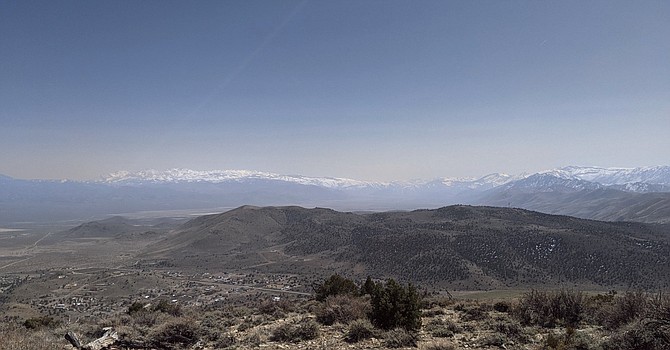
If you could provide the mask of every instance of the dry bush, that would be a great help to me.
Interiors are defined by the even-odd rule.
[[[440,296],[430,296],[422,299],[422,309],[430,309],[438,307],[441,308],[445,308],[452,305],[456,302],[454,299],[448,297]]]
[[[357,297],[349,295],[338,295],[329,297],[315,309],[316,319],[319,323],[326,325],[331,325],[338,322],[340,323],[347,324],[355,320],[365,318],[371,309],[370,302],[367,297]]]
[[[177,318],[157,326],[150,334],[150,341],[152,345],[162,349],[172,349],[191,346],[198,342],[200,338],[200,331],[198,326],[194,320],[181,318]]]
[[[4,350],[62,350],[65,344],[62,336],[46,330],[29,330],[22,326],[9,322],[0,322],[0,347]]]
[[[223,349],[231,347],[235,345],[236,344],[236,340],[234,336],[230,334],[220,334],[214,341],[214,345],[216,349]]]
[[[132,314],[132,321],[134,326],[141,328],[150,328],[161,322],[160,321],[160,314],[157,312],[147,310],[143,310]]]
[[[282,342],[292,342],[296,343],[301,341],[314,339],[318,337],[319,331],[318,323],[317,325],[313,320],[303,318],[303,319],[297,321],[287,322],[276,328],[272,333],[270,340]]]
[[[350,323],[348,329],[345,340],[350,343],[355,343],[362,340],[371,338],[375,336],[376,331],[370,321],[366,319],[359,319]]]
[[[175,303],[172,303],[162,298],[157,304],[152,307],[152,310],[165,313],[177,317],[183,316],[183,311],[180,305]]]
[[[262,337],[260,332],[256,330],[249,334],[242,341],[243,344],[249,345],[254,347],[258,347],[263,341],[263,337]]]
[[[489,334],[481,338],[478,342],[480,346],[485,347],[494,347],[501,348],[507,343],[507,339],[504,335],[499,333],[494,333],[496,334]]]
[[[556,292],[550,292],[533,290],[523,295],[514,309],[513,313],[524,325],[536,325],[551,328],[557,325],[574,326],[578,324],[583,318],[586,305],[586,300],[581,292],[567,290],[563,290]]]
[[[604,342],[601,346],[603,350],[630,350],[647,349],[670,350],[670,319],[657,319],[649,318],[629,323],[629,324],[622,327]]]
[[[257,307],[258,311],[264,314],[274,316],[278,318],[285,317],[287,313],[295,310],[295,304],[290,301],[286,299],[282,299],[278,301],[268,300],[263,300]]]
[[[146,304],[142,302],[133,302],[128,308],[127,312],[126,313],[130,315],[132,315],[145,309],[148,304]]]
[[[603,302],[595,313],[597,323],[611,330],[616,329],[641,317],[647,309],[649,299],[642,291],[633,292],[629,291],[622,296],[613,298],[609,303]]]
[[[456,349],[454,345],[450,343],[438,342],[433,341],[422,346],[421,347],[422,350],[454,350]]]
[[[583,332],[577,332],[573,327],[566,327],[565,332],[556,334],[554,333],[549,333],[543,344],[543,349],[550,350],[594,350],[599,349],[599,346],[595,340],[589,335]]]
[[[499,301],[495,303],[494,302],[493,308],[494,310],[502,313],[506,313],[510,312],[512,308],[511,304],[507,301]]]
[[[384,333],[384,346],[391,348],[413,347],[417,347],[418,336],[417,333],[409,331],[403,328],[395,328]]]
[[[224,313],[219,311],[209,311],[202,314],[200,321],[201,328],[206,329],[213,331],[221,331],[236,324],[237,319],[228,316]]]
[[[241,332],[251,328],[253,328],[262,324],[266,322],[267,321],[266,317],[268,316],[266,315],[252,315],[244,318],[241,323],[237,326],[237,330]]]
[[[462,329],[454,322],[450,320],[432,319],[426,326],[426,331],[430,333],[433,337],[448,338],[453,337],[457,333],[462,332]]]
[[[433,317],[447,314],[443,308],[431,308],[433,309],[423,310],[422,313],[422,317]]]
[[[54,328],[60,325],[61,323],[60,321],[56,320],[52,317],[48,316],[42,316],[30,318],[25,320],[23,324],[25,328],[30,329]]]
[[[493,325],[492,329],[508,338],[521,343],[526,343],[530,340],[528,335],[522,326],[518,322],[509,320],[510,321],[499,321]]]
[[[464,321],[481,321],[489,318],[488,311],[491,311],[489,305],[485,304],[467,304],[469,305],[462,304],[458,304],[454,309],[461,313],[460,318]]]
[[[652,319],[661,321],[665,321],[666,324],[670,323],[670,294],[667,293],[663,294],[659,294],[653,297],[648,301],[647,306],[646,317]]]

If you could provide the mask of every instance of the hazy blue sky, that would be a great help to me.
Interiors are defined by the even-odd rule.
[[[173,168],[262,170],[283,173],[379,180],[483,175],[492,172],[518,173],[569,165],[634,166],[670,164],[670,1],[276,1],[8,1],[0,1],[0,173],[22,178],[94,178],[112,171]]]

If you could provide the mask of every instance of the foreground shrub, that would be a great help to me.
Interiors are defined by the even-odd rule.
[[[345,340],[350,343],[355,343],[362,340],[371,338],[375,336],[375,330],[373,326],[368,319],[359,319],[350,323],[348,329]]]
[[[648,300],[647,309],[643,318],[629,323],[628,325],[622,327],[601,345],[603,350],[626,350],[649,349],[670,350],[670,300],[667,296],[659,295],[659,296]]]
[[[518,322],[510,321],[500,321],[493,325],[492,329],[505,336],[518,342],[525,343],[529,341],[529,338],[522,326]]]
[[[574,328],[568,326],[563,334],[558,334],[550,333],[545,340],[543,349],[552,350],[584,350],[599,349],[594,339],[586,333],[580,332],[576,332]]]
[[[502,334],[498,333],[494,334],[491,334],[487,335],[480,339],[478,343],[482,347],[493,347],[502,348],[507,341],[506,337]]]
[[[451,338],[457,333],[461,332],[462,330],[455,322],[451,320],[433,319],[426,327],[426,329],[432,336],[440,338]]]
[[[663,294],[659,294],[650,299],[647,304],[647,309],[646,316],[651,319],[658,320],[663,320],[667,323],[670,323],[670,294],[667,293]]]
[[[666,350],[670,349],[670,324],[664,326],[656,324],[648,324],[644,322],[634,322],[626,326],[622,327],[619,331],[614,334],[602,344],[602,350],[634,350],[641,349]]]
[[[441,308],[445,308],[452,305],[456,303],[454,299],[447,296],[427,296],[422,299],[422,308],[429,309],[437,307]]]
[[[161,299],[157,304],[153,306],[152,310],[154,311],[161,312],[177,317],[182,316],[183,312],[181,306],[175,303],[172,303],[164,299]]]
[[[384,335],[384,345],[389,348],[414,347],[416,347],[418,338],[417,333],[409,331],[403,328],[397,328],[392,330],[387,331]]]
[[[338,274],[334,274],[327,279],[321,284],[314,287],[315,295],[316,300],[321,301],[325,301],[327,297],[331,296],[340,295],[358,295],[359,290],[355,283],[351,280],[343,277]]]
[[[511,310],[511,306],[509,302],[505,301],[498,301],[493,305],[493,309],[496,311],[503,313],[507,313]]]
[[[318,337],[319,333],[319,329],[317,324],[314,321],[306,319],[302,319],[298,321],[288,322],[281,325],[274,330],[270,338],[271,341],[288,342],[292,342],[296,343],[301,341],[314,339]]]
[[[141,302],[133,302],[129,307],[127,311],[128,316],[129,315],[133,315],[137,313],[145,310],[145,306],[147,305]]]
[[[352,321],[366,317],[370,310],[370,304],[369,300],[360,297],[356,297],[349,295],[338,295],[328,297],[325,301],[316,308],[315,312],[317,321],[325,325],[331,325],[335,323],[339,323],[348,324]]]
[[[174,319],[159,326],[150,333],[150,341],[153,346],[163,349],[174,349],[180,346],[185,347],[191,346],[199,341],[199,329],[193,320],[187,319]]]
[[[461,319],[464,321],[481,321],[489,318],[489,306],[485,304],[483,305],[471,305],[467,306],[460,304],[456,306],[455,310],[462,312]]]
[[[513,312],[516,317],[525,325],[538,325],[544,327],[553,327],[557,325],[574,326],[578,324],[582,319],[586,303],[583,294],[580,292],[564,290],[557,292],[550,292],[533,290],[523,295]]]
[[[234,336],[229,334],[223,334],[216,339],[215,343],[215,347],[218,349],[222,349],[234,346],[236,344],[236,340]]]
[[[455,346],[454,345],[449,343],[432,342],[427,344],[426,344],[420,349],[425,350],[455,350]]]
[[[30,330],[21,325],[11,322],[2,321],[0,324],[0,348],[8,350],[63,350],[63,339],[61,334],[55,335],[51,332]]]
[[[377,327],[387,330],[400,327],[410,331],[417,331],[421,326],[421,301],[416,289],[411,283],[405,287],[399,284],[394,279],[389,279],[385,285],[378,284],[371,298],[371,303],[372,309],[369,317],[372,323]]]
[[[53,328],[59,325],[61,323],[49,316],[42,316],[40,317],[30,318],[25,320],[23,324],[25,328],[30,329]]]
[[[599,309],[596,313],[596,319],[598,323],[611,330],[618,328],[635,320],[641,317],[646,310],[647,306],[648,298],[643,292],[639,291],[635,292],[627,292],[622,296],[613,298],[609,303],[602,303]]]

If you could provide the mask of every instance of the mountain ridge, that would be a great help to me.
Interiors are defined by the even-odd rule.
[[[388,210],[410,210],[420,208],[436,208],[452,204],[466,204],[512,206],[557,214],[575,215],[582,218],[655,222],[670,222],[670,166],[660,166],[633,168],[610,168],[570,166],[531,174],[512,175],[496,173],[477,178],[438,178],[430,180],[371,182],[335,177],[314,177],[243,170],[198,171],[186,169],[172,169],[167,171],[119,172],[95,181],[47,180],[24,180],[7,177],[0,178],[0,223],[86,219],[109,215],[147,211],[205,209],[239,206],[246,204],[262,206],[275,205],[298,205],[308,207],[326,207],[343,210],[383,211]]]
[[[307,273],[336,270],[340,273],[400,278],[430,285],[472,288],[526,287],[543,284],[577,284],[604,287],[627,287],[658,288],[670,285],[670,226],[588,220],[561,215],[553,215],[515,208],[455,205],[436,209],[359,214],[323,208],[279,207],[240,207],[224,213],[198,217],[185,223],[168,237],[152,246],[143,258],[164,260],[183,268],[216,269],[221,267],[276,272],[301,271]]]
[[[268,172],[249,170],[207,170],[203,171],[180,168],[175,168],[162,171],[152,169],[134,172],[124,171],[114,172],[96,182],[115,184],[130,184],[146,182],[152,183],[205,182],[217,183],[229,181],[239,181],[249,179],[258,179],[284,181],[335,188],[372,186],[376,187],[393,186],[419,186],[438,183],[448,186],[464,184],[472,184],[480,186],[492,184],[497,186],[537,175],[548,175],[563,179],[579,180],[597,183],[606,186],[640,183],[666,185],[670,186],[670,166],[651,166],[631,168],[586,166],[571,166],[515,175],[510,175],[503,173],[493,173],[478,177],[468,177],[458,178],[442,177],[426,180],[395,181],[385,182],[356,180],[350,178],[328,177],[318,177],[298,175],[288,175]]]

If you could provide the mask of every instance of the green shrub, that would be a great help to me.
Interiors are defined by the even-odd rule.
[[[358,295],[359,290],[355,283],[351,280],[343,277],[338,274],[333,274],[321,284],[314,287],[315,295],[316,300],[321,301],[325,301],[327,297],[331,296],[347,294],[348,295]]]
[[[377,284],[373,282],[370,276],[368,276],[365,281],[360,290],[360,295],[372,295],[376,292],[377,288]]]
[[[350,343],[355,343],[362,340],[371,338],[375,336],[375,330],[373,326],[368,319],[359,319],[350,323],[348,329],[345,340]]]
[[[394,279],[389,279],[383,287],[380,283],[371,298],[371,303],[372,309],[370,313],[370,320],[375,326],[387,330],[399,327],[412,331],[418,330],[421,326],[421,302],[420,297],[413,285],[409,284],[405,287],[399,284]]]

